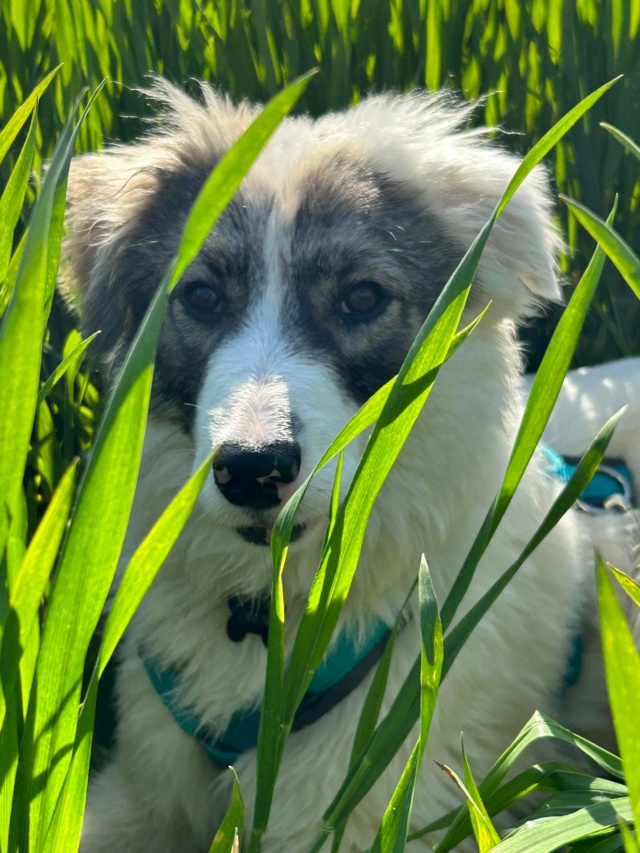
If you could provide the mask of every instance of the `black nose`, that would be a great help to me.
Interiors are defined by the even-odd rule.
[[[244,506],[256,509],[263,509],[276,506],[282,502],[278,494],[278,484],[292,483],[299,474],[301,457],[299,444],[291,442],[276,442],[271,444],[254,447],[230,443],[221,445],[213,463],[214,478],[217,486],[228,501],[235,505]]]

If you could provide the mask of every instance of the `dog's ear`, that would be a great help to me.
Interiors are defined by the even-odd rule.
[[[137,224],[157,188],[156,172],[151,163],[145,165],[136,147],[123,147],[102,153],[82,155],[72,161],[68,181],[66,228],[59,282],[60,290],[81,316],[82,326],[86,333],[100,331],[93,351],[104,354],[113,350],[131,321],[131,311],[126,299],[127,290],[119,286],[119,275],[125,253]]]
[[[545,171],[538,167],[531,173],[504,210],[494,226],[478,267],[478,282],[484,292],[503,313],[516,318],[527,316],[544,302],[562,302],[562,296],[559,284],[558,256],[562,248],[562,241],[553,220],[551,196]],[[458,231],[466,245],[470,245],[490,216],[519,165],[518,159],[498,149],[479,147],[474,152],[478,174],[463,185],[467,200],[449,205],[442,214],[454,234]]]
[[[400,181],[419,190],[430,211],[444,224],[448,234],[466,250],[486,223],[520,164],[520,159],[491,142],[487,129],[466,129],[474,107],[460,104],[448,93],[415,93],[409,96],[378,96],[365,100],[355,110],[354,121],[365,144],[383,169]],[[479,265],[478,276],[480,286],[502,314],[517,317],[525,315],[543,301],[561,301],[557,262],[562,242],[553,221],[553,205],[544,168],[536,167],[505,209],[495,225]]]

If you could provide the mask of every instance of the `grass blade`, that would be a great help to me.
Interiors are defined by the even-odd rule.
[[[500,843],[500,838],[491,821],[484,803],[476,785],[464,748],[463,740],[461,736],[461,748],[463,763],[465,784],[468,794],[468,807],[474,833],[479,849],[479,853],[486,853]]]
[[[526,748],[540,738],[550,737],[559,739],[575,747],[589,757],[607,773],[620,779],[624,778],[621,760],[613,754],[567,729],[546,715],[536,711],[511,745],[496,762],[480,787],[481,791],[485,797],[496,788]]]
[[[16,111],[0,133],[0,163],[10,148],[12,143],[29,116],[35,109],[38,101],[49,85],[57,73],[61,66],[60,65],[55,68],[39,83],[21,106]]]
[[[237,776],[234,770],[231,766],[229,770],[233,775],[233,788],[232,801],[211,845],[209,853],[240,853],[242,831],[244,820],[244,806]]]
[[[382,822],[370,853],[403,853],[406,843],[406,837],[420,761],[420,740],[415,744],[391,799],[383,816]]]
[[[583,99],[567,113],[546,133],[542,137],[527,154],[518,168],[497,208],[497,215],[499,215],[530,172],[569,131],[617,81],[621,80],[621,74],[593,92]]]
[[[607,564],[609,569],[620,585],[631,599],[640,607],[640,584],[623,572],[609,564]]]
[[[65,472],[41,521],[30,543],[14,582],[9,591],[9,611],[4,625],[0,661],[0,669],[2,689],[6,694],[13,689],[18,676],[21,655],[36,622],[38,614],[65,529],[73,498],[77,460]],[[0,698],[0,727],[5,709]]]
[[[503,574],[447,635],[445,639],[445,663],[443,669],[446,674],[466,641],[483,616],[526,560],[572,506],[582,493],[594,475],[601,463],[616,426],[625,409],[622,409],[606,422],[580,461],[571,477],[553,504],[540,526],[519,557]]]
[[[181,532],[191,513],[206,479],[210,472],[214,454],[211,454],[171,501],[131,558],[109,611],[103,634],[99,660],[98,677],[101,676],[134,613]]]
[[[596,554],[596,568],[604,663],[608,692],[615,729],[623,765],[635,826],[640,828],[640,733],[636,720],[629,710],[640,707],[640,656],[636,649],[633,636],[601,557]]]
[[[12,295],[19,268],[22,260],[24,249],[26,236],[26,232],[23,233],[17,246],[14,251],[7,269],[4,281],[0,283],[0,320],[4,314],[7,306]]]
[[[443,647],[442,626],[436,599],[426,561],[423,554],[419,574],[420,623],[421,633],[420,683],[421,695],[420,735],[407,763],[382,820],[381,825],[370,853],[402,853],[407,841],[416,786],[436,702],[443,664]]]
[[[23,694],[30,688],[21,689],[22,685],[18,683],[18,675],[24,675],[25,664],[21,673],[18,661],[10,661],[15,675],[11,686],[0,679],[0,706],[2,710],[2,725],[0,731],[0,849],[7,849],[9,820],[19,749],[19,736],[22,725]],[[25,555],[27,532],[27,509],[25,496],[22,491],[8,522],[8,536],[3,559],[0,563],[2,578],[0,585],[0,594],[2,598],[2,619],[0,619],[0,634],[9,646],[16,633],[16,624],[6,596],[14,583]],[[28,664],[32,658],[33,643],[38,643],[37,631],[22,652],[24,661]]]
[[[601,122],[600,126],[604,128],[612,134],[626,149],[629,152],[635,157],[640,160],[640,146],[631,139],[631,138],[615,127],[605,122]]]
[[[560,194],[562,199],[581,224],[598,243],[617,268],[634,292],[640,299],[640,260],[625,241],[619,236],[611,226],[578,202]]]
[[[582,838],[594,838],[609,831],[612,826],[617,828],[619,819],[627,822],[631,820],[631,810],[628,798],[618,798],[595,804],[554,820],[543,818],[537,821],[531,821],[513,833],[510,837],[494,848],[497,853],[552,853],[567,844]]]
[[[0,199],[0,283],[5,281],[12,250],[14,231],[19,220],[27,189],[36,146],[37,111],[34,109],[28,134],[15,166]]]
[[[0,844],[3,851],[9,849],[9,830],[15,779],[19,749],[19,724],[18,717],[20,706],[15,697],[15,690],[7,691],[0,682],[0,694],[1,700],[6,706],[0,737]]]
[[[461,602],[472,580],[478,564],[507,509],[539,441],[556,401],[579,339],[586,315],[600,278],[605,258],[603,251],[598,246],[557,326],[536,376],[529,396],[500,491],[496,497],[453,585],[442,608],[442,618],[445,629],[450,625]],[[608,220],[612,221],[616,211],[615,206]]]
[[[72,371],[79,365],[86,349],[97,336],[100,332],[96,332],[75,346],[62,360],[43,384],[38,393],[37,402],[38,407],[42,403],[59,380],[65,375],[67,371]]]
[[[640,845],[638,844],[637,835],[633,834],[627,824],[622,821],[619,821],[620,831],[624,844],[624,849],[625,853],[640,853]]]
[[[55,190],[47,248],[46,276],[45,281],[45,315],[48,317],[51,310],[57,279],[62,246],[62,239],[64,231],[64,221],[66,209],[66,186],[60,185]],[[94,99],[102,88],[102,84],[93,95]]]
[[[486,853],[500,843],[500,839],[492,824],[476,787],[463,748],[463,756],[465,781],[463,782],[453,769],[438,762],[438,766],[451,778],[462,792],[466,799],[474,836],[478,845],[479,853]],[[470,782],[472,787],[469,787]]]
[[[97,701],[97,680],[91,680],[82,708],[73,755],[68,772],[65,778],[63,787],[55,807],[52,819],[42,849],[42,853],[76,853],[79,847],[86,800],[86,796]]]
[[[395,641],[405,619],[405,613],[418,581],[417,578],[406,600],[393,628],[392,632],[369,689],[360,717],[354,738],[351,756],[351,764],[357,759],[370,739],[374,732],[381,708],[387,683],[389,670]]]
[[[378,721],[387,684],[391,661],[396,638],[404,622],[406,611],[418,581],[417,578],[406,599],[395,623],[381,659],[377,667],[362,707],[354,739],[349,764],[349,768],[353,765],[368,744],[374,732]],[[338,853],[339,848],[346,825],[346,820],[333,832],[332,847],[332,853]]]
[[[316,71],[311,71],[293,82],[268,102],[249,128],[216,168],[217,179],[206,183],[195,202],[182,240],[172,278],[171,287],[176,283],[196,256],[217,219],[233,196],[241,181],[280,122],[293,108]]]

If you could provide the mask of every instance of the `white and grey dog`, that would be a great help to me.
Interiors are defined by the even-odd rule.
[[[344,113],[288,119],[280,126],[173,294],[161,336],[144,454],[122,566],[176,491],[217,445],[221,450],[191,519],[139,609],[124,641],[118,678],[119,729],[113,761],[91,783],[82,853],[169,853],[206,851],[228,803],[230,776],[216,756],[228,746],[234,721],[260,706],[267,654],[257,615],[271,585],[269,533],[279,510],[362,402],[397,372],[415,334],[462,255],[487,219],[519,163],[477,131],[464,130],[469,110],[442,96],[373,96]],[[482,257],[465,320],[493,302],[479,327],[443,368],[431,396],[375,505],[337,642],[348,638],[359,673],[340,697],[329,687],[328,709],[292,733],[285,752],[263,851],[306,851],[317,834],[320,816],[346,772],[354,731],[370,677],[371,633],[395,622],[424,551],[442,604],[504,474],[520,415],[522,375],[515,325],[542,301],[561,298],[555,268],[559,243],[544,174],[536,170],[506,209]],[[474,772],[480,777],[537,708],[611,745],[592,593],[594,538],[613,540],[606,556],[626,568],[633,550],[630,515],[595,520],[572,511],[533,554],[475,632],[443,684],[429,737],[429,756],[457,767],[462,729]],[[188,211],[209,172],[258,112],[203,88],[200,102],[164,83],[154,93],[165,105],[155,130],[140,142],[80,157],[73,164],[69,188],[66,288],[81,304],[85,330],[102,330],[97,343],[114,374],[178,243]],[[560,489],[541,453],[535,457],[464,601],[466,610],[519,555]],[[560,452],[580,453],[610,413],[640,389],[640,365],[631,361],[600,374],[574,377],[563,398],[564,415],[553,424]],[[314,478],[299,512],[285,572],[288,649],[320,556],[333,476],[330,465]],[[360,850],[370,844],[408,755],[409,742],[355,812],[346,830],[344,850]],[[420,827],[460,802],[458,793],[427,759],[416,796],[414,826]],[[420,647],[414,619],[397,638],[383,711],[388,708]],[[249,813],[255,794],[256,752],[250,739],[231,750]],[[615,452],[640,473],[640,450],[631,429],[623,427]],[[585,645],[582,675],[572,687],[564,679],[576,633]],[[345,453],[343,489],[353,475],[367,437],[360,436]]]

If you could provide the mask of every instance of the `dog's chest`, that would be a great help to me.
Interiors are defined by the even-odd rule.
[[[207,725],[224,726],[234,711],[240,707],[250,707],[258,703],[263,691],[266,666],[266,647],[261,634],[263,622],[232,613],[227,597],[214,603],[191,601],[174,602],[167,608],[168,591],[160,586],[151,590],[129,632],[128,641],[131,650],[160,669],[175,675],[175,688],[179,704],[191,708]]]

